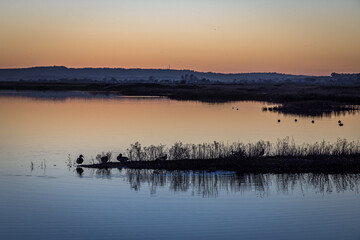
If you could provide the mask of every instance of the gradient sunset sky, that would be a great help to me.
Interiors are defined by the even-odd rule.
[[[328,75],[332,72],[360,72],[360,0],[242,0],[102,0],[0,0],[0,68],[61,65],[69,67],[113,67],[136,68],[167,68],[170,64],[173,69],[190,69],[200,71],[227,72],[278,72],[299,74]]]

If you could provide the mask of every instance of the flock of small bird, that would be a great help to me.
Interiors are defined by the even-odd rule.
[[[128,157],[126,157],[122,156],[121,152],[117,157],[117,160],[122,163],[124,163],[128,161]],[[82,164],[84,161],[84,157],[83,155],[79,155],[79,156],[76,161],[77,164]],[[109,161],[109,157],[107,156],[102,156],[100,160],[103,164]]]
[[[343,125],[344,125],[342,121],[340,120],[338,120],[338,123],[341,128]],[[239,108],[232,107],[232,109],[233,109],[236,110],[234,109],[239,110]],[[297,120],[295,117],[294,122],[298,122],[298,118]],[[282,121],[279,119],[276,121],[279,123]],[[311,123],[314,124],[315,122],[315,120],[312,120]]]
[[[338,122],[338,125],[341,127],[344,125],[340,119]],[[311,123],[314,124],[315,122],[315,120],[312,120]],[[281,120],[280,119],[277,120],[280,124]],[[295,119],[293,120],[296,122],[299,120]]]

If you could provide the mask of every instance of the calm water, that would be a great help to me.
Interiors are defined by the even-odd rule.
[[[73,158],[81,153],[85,155],[85,161],[102,151],[124,152],[131,143],[138,141],[145,145],[164,143],[170,145],[177,141],[188,143],[197,143],[217,141],[231,142],[235,141],[252,142],[261,139],[272,141],[289,136],[299,143],[325,140],[334,141],[339,137],[351,140],[360,140],[360,115],[356,114],[319,118],[315,118],[315,124],[311,123],[312,118],[302,117],[295,124],[294,117],[260,111],[267,104],[256,102],[240,102],[212,104],[189,101],[174,101],[163,98],[134,98],[97,95],[74,92],[67,93],[15,92],[0,92],[0,239],[140,239],[144,238],[159,239],[270,239],[360,239],[360,215],[359,174],[260,174],[240,175],[230,172],[156,172],[144,170],[114,169],[110,171],[85,169],[81,172],[66,165],[68,154]],[[341,129],[336,123],[340,119],[345,123]]]

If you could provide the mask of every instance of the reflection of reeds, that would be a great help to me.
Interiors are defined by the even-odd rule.
[[[169,189],[175,192],[184,192],[191,191],[192,194],[207,197],[216,197],[222,192],[230,193],[254,191],[262,196],[267,196],[272,191],[287,193],[291,192],[297,189],[304,192],[311,189],[318,193],[330,193],[334,191],[339,192],[350,191],[354,191],[358,193],[360,182],[360,178],[359,174],[339,174],[305,173],[264,174],[224,174],[210,173],[203,171],[161,171],[155,175],[153,170],[139,169],[126,169],[126,179],[130,184],[131,188],[137,191],[140,190],[142,185],[149,185],[151,194],[155,194],[157,187],[169,186]]]
[[[165,148],[165,145],[142,147],[139,141],[131,145],[127,151],[130,161],[153,161],[165,154],[169,156],[168,160],[202,159],[213,159],[235,157],[292,157],[325,156],[337,156],[360,155],[360,145],[359,141],[349,141],[345,139],[338,139],[335,143],[326,142],[326,141],[297,145],[293,139],[287,137],[283,139],[279,139],[274,143],[261,140],[255,143],[248,143],[246,144],[238,142],[230,144],[214,141],[213,143],[193,144],[185,144],[181,142],[177,142],[169,148]]]

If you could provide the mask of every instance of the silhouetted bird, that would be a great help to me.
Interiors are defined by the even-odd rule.
[[[278,123],[279,122],[282,120],[278,119]]]
[[[82,164],[84,161],[83,157],[84,159],[84,157],[85,156],[81,155],[77,158],[76,163],[78,164]]]
[[[157,160],[162,161],[167,160],[167,154],[163,155],[165,156],[159,157],[155,160]]]
[[[236,109],[239,110],[239,108]]]
[[[117,160],[121,162],[122,163],[124,163],[128,161],[128,157],[126,157],[122,156],[121,152],[117,157]]]
[[[101,161],[104,165],[104,163],[108,162],[109,158],[108,156],[105,156],[101,157]]]
[[[316,121],[312,120],[312,124],[313,123]]]
[[[299,120],[295,119],[294,121],[297,122]]]

